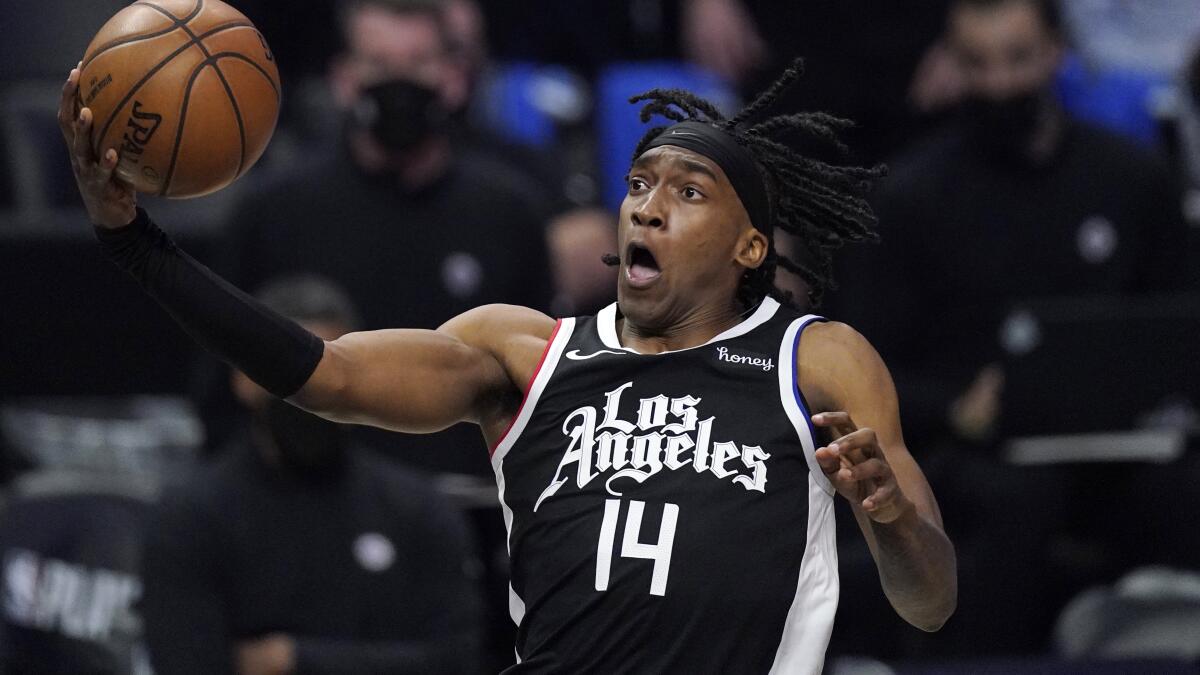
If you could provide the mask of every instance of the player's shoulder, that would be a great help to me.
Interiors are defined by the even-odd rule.
[[[844,322],[833,320],[815,321],[806,327],[800,343],[800,348],[810,351],[829,352],[845,355],[864,350],[874,350],[869,341],[856,329]]]
[[[871,380],[886,374],[886,367],[875,348],[866,337],[848,324],[836,321],[824,321],[811,324],[805,330],[797,347],[796,361],[798,370],[805,372],[807,381],[817,377],[819,381],[842,387],[847,383],[864,379]]]
[[[518,334],[540,336],[548,338],[553,331],[557,321],[542,312],[525,306],[495,303],[480,306],[469,310],[455,317],[442,326],[445,328],[488,332],[494,335]]]
[[[452,335],[468,345],[485,350],[497,356],[501,356],[515,350],[542,350],[550,339],[557,325],[556,320],[541,312],[524,306],[501,304],[489,304],[474,308],[455,317],[441,326],[439,331]]]

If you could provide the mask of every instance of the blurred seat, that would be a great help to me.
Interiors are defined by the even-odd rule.
[[[567,67],[529,62],[511,62],[494,65],[485,73],[479,86],[473,113],[477,121],[486,128],[513,142],[544,148],[557,140],[559,127],[577,123],[586,116],[590,105],[590,97],[583,79]]]
[[[649,126],[666,124],[670,122],[660,117],[652,118],[649,124],[642,124],[638,117],[639,107],[628,104],[630,97],[654,88],[682,88],[712,102],[726,115],[732,115],[738,102],[735,92],[717,76],[689,64],[674,62],[617,63],[606,67],[598,74],[595,105],[596,117],[597,151],[601,181],[601,203],[610,208],[618,208],[626,192],[624,178],[629,168],[632,151]]]
[[[1056,625],[1054,643],[1058,654],[1073,659],[1139,659],[1160,658],[1194,662],[1200,660],[1200,573],[1160,567],[1143,567],[1129,573],[1112,586],[1090,589],[1075,597],[1063,610]]]
[[[1065,108],[1077,117],[1130,138],[1144,145],[1152,145],[1159,141],[1161,121],[1167,112],[1166,102],[1172,99],[1175,86],[1169,79],[1151,74],[1125,70],[1098,70],[1089,68],[1078,56],[1070,55],[1065,60],[1058,74],[1056,85],[1057,93]]]

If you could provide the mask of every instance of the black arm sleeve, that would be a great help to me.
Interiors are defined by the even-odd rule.
[[[284,398],[295,394],[313,373],[323,354],[324,342],[294,322],[271,311],[180,250],[169,237],[152,222],[144,209],[138,208],[135,220],[127,226],[115,229],[95,228],[102,248],[114,263],[132,275],[151,297],[158,301],[193,339],[275,395]]]

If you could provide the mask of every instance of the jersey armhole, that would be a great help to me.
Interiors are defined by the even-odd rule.
[[[818,485],[831,496],[835,490],[815,459],[817,433],[811,419],[811,410],[800,388],[796,358],[801,337],[805,329],[811,324],[828,321],[823,317],[810,314],[794,320],[787,330],[781,343],[779,358],[780,363],[779,380],[781,402],[800,440],[810,472]]]
[[[545,349],[523,392],[523,399],[516,413],[510,421],[504,432],[489,450],[489,456],[495,459],[497,451],[506,444],[510,447],[522,431],[555,367],[564,347],[573,330],[574,319],[559,319],[547,342]]]

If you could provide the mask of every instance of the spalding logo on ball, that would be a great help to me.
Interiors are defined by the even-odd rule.
[[[157,0],[136,2],[117,13],[101,29],[86,50],[79,79],[77,107],[89,107],[93,114],[92,142],[98,156],[111,147],[120,154],[116,175],[139,191],[174,198],[194,197],[218,191],[242,175],[260,158],[274,131],[280,106],[280,86],[277,65],[264,37],[242,13],[218,0]]]

